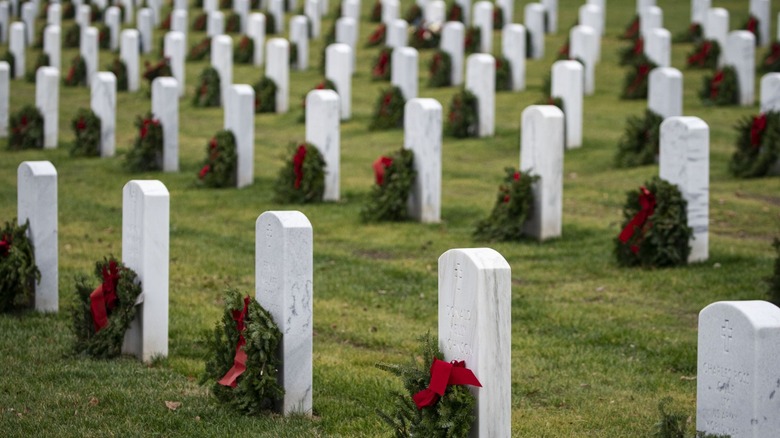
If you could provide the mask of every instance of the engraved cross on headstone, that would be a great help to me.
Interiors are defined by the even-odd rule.
[[[732,338],[733,329],[730,325],[728,319],[724,320],[724,325],[720,328],[722,328],[722,332],[721,337],[724,341],[724,352],[729,353],[730,351],[729,345]]]
[[[455,270],[454,269],[455,279],[456,291],[461,292],[462,283],[463,275],[463,271],[460,265],[460,263],[456,263]]]

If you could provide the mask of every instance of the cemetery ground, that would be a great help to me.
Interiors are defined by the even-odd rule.
[[[78,107],[89,107],[89,89],[60,87],[59,149],[15,152],[0,150],[0,203],[5,221],[15,217],[17,165],[24,160],[51,160],[59,174],[60,313],[43,315],[30,311],[0,316],[0,433],[4,436],[98,436],[117,435],[390,436],[374,410],[388,407],[392,389],[401,389],[399,379],[374,367],[375,362],[407,362],[421,334],[437,329],[437,258],[450,248],[491,246],[503,255],[512,267],[512,430],[515,437],[572,436],[633,437],[649,435],[658,419],[658,401],[671,396],[673,410],[695,415],[697,312],[714,301],[764,299],[773,259],[771,241],[780,229],[780,180],[776,177],[743,181],[728,174],[727,163],[735,148],[737,119],[758,113],[758,107],[704,107],[697,96],[705,71],[683,70],[691,44],[673,44],[672,64],[684,73],[684,114],[701,117],[710,126],[710,259],[706,262],[676,269],[620,269],[612,253],[627,192],[658,174],[657,165],[616,170],[613,159],[627,116],[643,114],[647,102],[619,100],[625,69],[618,66],[618,50],[630,43],[616,39],[634,14],[634,1],[610,1],[601,62],[596,69],[596,94],[584,99],[583,148],[567,151],[564,159],[563,238],[546,242],[492,243],[475,241],[471,235],[476,222],[489,214],[505,166],[518,166],[520,111],[543,98],[543,82],[581,2],[560,0],[559,33],[547,37],[545,60],[527,62],[527,90],[521,93],[501,92],[496,95],[496,136],[488,139],[443,140],[442,223],[360,223],[359,214],[374,181],[371,164],[376,157],[403,146],[402,130],[372,132],[367,129],[380,90],[390,85],[370,81],[370,65],[379,49],[358,48],[358,69],[353,80],[353,118],[341,125],[341,202],[312,205],[279,205],[272,202],[272,189],[289,143],[304,141],[301,99],[322,77],[317,68],[322,39],[311,41],[312,70],[291,73],[291,112],[282,115],[262,114],[255,116],[255,182],[245,189],[201,189],[195,183],[210,137],[222,127],[222,108],[193,108],[189,102],[199,73],[209,61],[187,62],[187,96],[180,103],[180,172],[133,174],[124,169],[124,157],[136,134],[132,120],[150,110],[151,103],[146,93],[118,93],[116,159],[69,157],[70,121]],[[311,220],[314,236],[314,417],[243,417],[219,405],[198,381],[204,369],[205,342],[222,312],[221,294],[228,285],[254,295],[254,229],[256,217],[266,210],[299,209]],[[121,188],[130,179],[160,179],[170,191],[170,355],[147,366],[133,359],[98,361],[70,355],[74,276],[91,273],[95,262],[108,254],[121,255]],[[667,28],[677,34],[688,27],[690,2],[659,0]],[[430,51],[420,51],[420,96],[438,98],[445,111],[456,88],[431,89],[425,86]],[[12,83],[11,111],[34,101],[34,85],[18,80]],[[717,1],[732,12],[732,28],[747,20],[747,1]],[[254,83],[261,77],[259,68],[236,64],[233,83]],[[363,0],[359,44],[365,42],[375,26],[366,20],[374,2]],[[99,66],[106,66],[115,56],[101,49]],[[77,52],[72,48],[63,50],[63,67]],[[188,46],[200,40],[202,33],[190,32]],[[500,48],[500,33],[494,32],[494,48]],[[522,9],[517,7],[514,21],[522,22]],[[332,14],[324,21],[323,30],[330,28]]]

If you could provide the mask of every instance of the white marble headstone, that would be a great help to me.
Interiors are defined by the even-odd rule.
[[[248,22],[248,17],[250,8],[250,4],[249,0],[233,0],[233,9],[236,14],[240,17],[240,33],[245,35],[246,31]]]
[[[290,32],[289,39],[291,44],[296,44],[297,48],[297,57],[295,61],[295,66],[297,71],[303,71],[308,69],[309,48],[308,27],[308,21],[305,15],[297,15],[290,19]]]
[[[656,28],[663,28],[663,12],[661,8],[656,6],[647,6],[640,14],[640,34],[646,41],[649,32]]]
[[[526,31],[524,25],[511,23],[504,26],[502,30],[502,55],[509,61],[511,74],[510,81],[512,91],[521,91],[525,89],[526,63]]]
[[[5,44],[8,42],[9,29],[10,17],[10,3],[6,1],[2,1],[0,4],[0,43]]]
[[[44,149],[57,148],[58,138],[59,98],[59,83],[60,79],[59,70],[53,67],[41,67],[36,71],[35,94],[36,106],[43,116]]]
[[[221,105],[225,105],[228,93],[233,81],[233,55],[232,38],[227,35],[218,35],[211,39],[210,56],[211,66],[219,73],[220,81],[220,99]]]
[[[511,268],[502,255],[490,248],[469,248],[465,249],[452,249],[444,253],[438,260],[438,331],[439,347],[444,355],[445,361],[465,361],[465,366],[472,370],[481,384],[481,388],[466,386],[476,397],[476,421],[472,428],[473,436],[486,437],[511,437],[512,388],[511,378]]]
[[[648,84],[648,109],[660,115],[664,118],[682,116],[683,114],[683,74],[677,69],[669,67],[660,67],[652,70],[649,75]]]
[[[162,127],[163,135],[163,156],[162,167],[164,172],[178,172],[179,168],[179,147],[178,143],[179,133],[179,87],[176,79],[172,77],[162,76],[154,79],[152,83],[152,113],[155,118],[159,120]]]
[[[671,67],[671,43],[672,39],[671,32],[663,28],[656,28],[649,31],[646,37],[644,47],[646,56],[653,62],[660,67]]]
[[[307,18],[311,28],[311,38],[316,39],[320,38],[321,30],[321,21],[322,15],[320,12],[320,0],[305,0],[304,10],[304,14]]]
[[[750,14],[758,18],[758,43],[760,46],[767,47],[770,43],[771,13],[771,7],[770,0],[750,0],[749,7]]]
[[[235,137],[237,158],[237,187],[241,188],[252,184],[254,177],[253,165],[254,155],[254,119],[255,97],[254,88],[249,85],[231,85],[228,91],[228,99],[225,103],[224,120],[224,128],[231,131]]]
[[[346,44],[351,47],[352,55],[352,59],[351,63],[352,73],[354,74],[356,67],[357,35],[358,35],[357,26],[357,21],[350,17],[342,17],[337,20],[336,27],[335,42],[338,43]]]
[[[341,0],[341,17],[348,17],[353,19],[357,22],[360,18],[360,2],[357,0]]]
[[[391,60],[391,84],[400,88],[405,100],[416,98],[418,94],[418,53],[417,49],[410,47],[401,47],[392,51]]]
[[[719,58],[718,65],[722,66],[725,59],[725,51],[729,29],[729,12],[724,8],[712,8],[707,11],[706,18],[706,24],[703,32],[705,40],[706,39],[716,40],[720,46],[721,52]]]
[[[283,34],[285,29],[284,28],[284,0],[265,0],[269,2],[268,9],[269,14],[273,15],[275,23],[275,30],[277,34]]]
[[[22,4],[21,13],[21,19],[25,27],[25,42],[28,47],[32,45],[34,41],[36,27],[35,23],[36,15],[35,5],[31,2],[27,2]]]
[[[264,14],[260,13],[250,13],[248,20],[247,35],[252,39],[254,44],[253,65],[258,66],[263,66],[264,62],[265,32],[266,24],[266,18]]]
[[[492,50],[493,18],[493,3],[486,1],[479,1],[474,4],[473,10],[474,26],[480,29],[480,46],[479,51],[486,54],[490,54]]]
[[[559,98],[563,101],[565,121],[565,140],[567,149],[578,148],[582,146],[584,78],[584,67],[579,61],[564,60],[554,62],[552,68],[551,85],[551,96]]]
[[[101,121],[100,157],[111,157],[115,155],[116,115],[117,106],[116,103],[116,76],[111,72],[97,72],[91,86],[91,91],[90,106]]]
[[[80,26],[82,30],[91,25],[91,6],[87,4],[83,4],[78,6],[74,6],[76,10],[75,18],[75,22]]]
[[[224,33],[225,22],[224,15],[221,11],[217,10],[208,13],[207,24],[207,36],[212,37],[212,38],[219,35],[223,35]]]
[[[209,13],[215,11],[219,9],[219,1],[217,0],[203,0],[203,11],[208,14]]]
[[[61,67],[61,30],[60,26],[54,25],[49,25],[44,29],[43,52],[49,56],[49,65],[59,70]]]
[[[735,69],[737,77],[739,97],[739,104],[743,106],[753,106],[755,98],[755,35],[749,31],[743,30],[729,32],[725,49],[725,58],[724,63],[731,66]]]
[[[313,319],[313,233],[311,223],[303,213],[296,211],[266,211],[258,217],[256,223],[255,267],[256,271],[255,298],[272,316],[283,335],[280,348],[282,363],[278,378],[285,391],[280,409],[285,415],[295,413],[312,415]]]
[[[768,73],[761,77],[760,88],[760,112],[776,111],[780,111],[780,73]]]
[[[441,26],[446,20],[446,3],[442,0],[430,0],[423,9],[423,19],[426,24],[431,25],[436,25]]]
[[[599,5],[588,3],[581,6],[578,11],[579,20],[577,24],[589,26],[595,29],[600,37],[604,32],[603,11]]]
[[[25,35],[24,24],[20,22],[13,22],[10,27],[9,50],[14,56],[14,67],[13,78],[16,79],[24,77],[26,68],[25,57],[26,48],[25,47]]]
[[[709,127],[704,121],[696,117],[672,117],[664,120],[660,129],[659,177],[677,186],[687,203],[687,212],[688,226],[692,228],[693,234],[690,242],[691,250],[688,260],[689,263],[706,261],[708,257],[709,175]]]
[[[124,13],[123,15],[124,19],[124,23],[128,25],[132,24],[133,20],[135,16],[134,12],[135,4],[134,0],[120,0],[120,1],[124,8]]]
[[[18,224],[22,225],[29,220],[28,236],[34,248],[35,256],[35,262],[41,274],[41,280],[35,284],[35,309],[40,312],[58,312],[58,196],[57,171],[50,161],[24,161],[18,166],[17,173],[18,182],[17,191],[17,210]]]
[[[289,43],[286,39],[280,38],[273,38],[268,40],[266,50],[268,58],[266,68],[266,76],[272,79],[276,85],[276,93],[275,97],[277,113],[286,113],[289,109]]]
[[[444,24],[442,31],[442,35],[440,45],[441,50],[449,54],[451,61],[451,86],[460,86],[463,82],[464,60],[464,48],[465,28],[463,24],[459,22],[449,21]]]
[[[656,6],[656,0],[636,0],[636,11],[637,15],[641,15],[646,8]]]
[[[546,33],[556,34],[558,29],[558,0],[540,0],[541,4],[544,6],[546,13]]]
[[[338,93],[340,97],[341,113],[341,120],[349,120],[351,117],[351,72],[350,63],[352,58],[351,49],[347,44],[330,44],[326,49],[326,69],[325,76],[335,84]]]
[[[466,81],[465,88],[476,96],[478,101],[478,118],[479,122],[478,137],[493,137],[495,129],[495,59],[492,55],[480,53],[470,55],[467,59],[466,76]]]
[[[527,3],[524,9],[524,24],[531,37],[531,53],[525,54],[532,59],[540,59],[544,58],[545,44],[544,38],[545,32],[545,7],[539,3]]]
[[[121,16],[120,18],[121,13],[119,8],[115,6],[110,6],[105,12],[104,17],[104,21],[109,30],[109,48],[113,51],[119,47],[119,34],[121,26],[120,22]]]
[[[585,81],[584,88],[585,95],[593,95],[595,91],[595,82],[596,46],[599,36],[593,28],[585,26],[579,25],[571,28],[570,33],[570,58],[582,60],[584,67]]]
[[[141,38],[141,52],[144,54],[148,54],[152,52],[153,23],[152,10],[149,8],[142,8],[137,11],[136,25]]]
[[[186,38],[188,30],[188,11],[185,9],[176,9],[171,12],[171,16],[170,31],[181,32]]]
[[[305,140],[317,148],[324,158],[325,164],[325,186],[323,196],[324,201],[338,201],[340,197],[340,110],[339,95],[334,90],[311,90],[306,97]]]
[[[186,86],[185,82],[186,78],[185,69],[186,45],[186,37],[183,33],[175,31],[170,31],[165,34],[164,39],[164,55],[169,61],[172,75],[176,80],[178,91],[178,97],[184,96]]]
[[[140,35],[136,29],[126,29],[121,32],[120,57],[121,61],[125,63],[127,71],[128,91],[133,92],[137,91],[140,85],[139,46]]]
[[[436,99],[426,98],[417,98],[406,101],[404,112],[404,148],[412,151],[414,155],[414,165],[416,176],[408,201],[408,210],[410,217],[423,223],[438,223],[440,219],[441,202],[442,144],[442,106]]]
[[[707,15],[707,11],[711,8],[712,0],[691,0],[691,23],[697,23],[703,27],[706,23]]]
[[[122,234],[122,260],[125,265],[136,272],[142,287],[142,300],[135,318],[125,334],[122,352],[133,355],[145,362],[149,362],[158,357],[168,357],[169,297],[169,239],[170,195],[164,184],[157,180],[130,180],[123,189]]]
[[[86,82],[88,86],[91,85],[98,70],[99,60],[98,62],[99,52],[98,48],[99,34],[97,28],[90,26],[83,30],[81,34],[80,45],[80,51],[81,55],[84,59],[86,67]]]
[[[408,23],[403,19],[396,19],[387,25],[386,33],[385,46],[392,48],[403,47],[407,45]]]
[[[9,119],[10,113],[9,109],[10,99],[10,86],[11,76],[12,76],[8,62],[4,61],[0,61],[0,138],[4,138],[8,136]]]

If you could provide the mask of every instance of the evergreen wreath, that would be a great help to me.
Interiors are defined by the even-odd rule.
[[[254,84],[255,96],[255,113],[272,113],[276,112],[276,98],[277,86],[273,80],[267,76],[263,76],[258,83]]]
[[[361,210],[361,219],[366,222],[393,221],[399,221],[404,220],[408,217],[407,202],[416,174],[414,167],[414,156],[411,150],[401,149],[388,156],[381,156],[373,164],[375,174],[376,184],[372,187],[368,203]]]
[[[731,66],[725,66],[717,71],[710,77],[704,77],[702,89],[701,88],[699,95],[704,105],[737,105],[739,96],[738,85],[736,70]]]
[[[446,15],[447,18],[446,21],[452,21],[463,22],[463,9],[458,3],[453,1],[449,4]]]
[[[757,46],[761,45],[761,36],[759,30],[760,19],[752,14],[751,13],[742,28],[754,34],[756,47]]]
[[[759,65],[759,70],[765,73],[772,72],[776,72],[780,71],[780,42],[776,41],[771,44],[771,45],[767,53]]]
[[[86,86],[87,73],[86,70],[86,64],[84,58],[78,55],[72,59],[70,67],[63,83],[66,86]]]
[[[75,23],[70,26],[66,28],[64,34],[62,42],[63,48],[79,48],[80,44],[80,37],[81,29],[80,25]]]
[[[274,202],[286,204],[296,204],[322,202],[325,185],[325,160],[317,148],[309,143],[302,143],[297,145],[293,143],[287,148],[287,152],[284,158],[285,164],[280,171],[274,189]]]
[[[128,78],[127,67],[125,63],[119,58],[115,58],[114,61],[105,68],[108,71],[112,72],[116,77],[116,83],[118,91],[128,91]]]
[[[649,80],[649,74],[657,65],[645,58],[641,61],[636,63],[629,70],[626,76],[623,92],[621,97],[624,99],[646,99],[648,94]]]
[[[112,256],[95,263],[95,276],[101,283],[97,288],[93,288],[93,279],[82,275],[76,278],[75,286],[77,297],[77,304],[73,309],[73,329],[76,336],[73,348],[76,353],[83,354],[97,358],[112,358],[120,355],[125,333],[136,315],[137,308],[135,303],[143,290],[136,273]]]
[[[220,104],[220,79],[218,71],[212,67],[206,67],[200,74],[198,81],[197,91],[193,97],[193,105],[197,107],[218,107]]]
[[[736,127],[738,133],[737,142],[737,149],[733,155],[729,164],[729,169],[735,176],[745,178],[767,176],[780,158],[780,112],[770,111],[756,116],[746,116],[739,121]]]
[[[664,267],[686,264],[690,250],[689,241],[692,235],[692,230],[687,223],[687,203],[676,186],[656,176],[639,189],[627,192],[627,200],[623,210],[623,219],[619,236],[615,238],[615,255],[620,266]]]
[[[703,36],[703,29],[700,23],[694,22],[689,25],[689,26],[685,31],[675,36],[673,40],[676,43],[693,43],[697,44],[702,40]]]
[[[192,24],[192,31],[197,32],[201,32],[206,31],[208,19],[208,15],[204,12],[196,16],[196,17]]]
[[[225,22],[225,33],[236,33],[240,32],[241,28],[241,16],[233,11],[226,17]]]
[[[40,26],[37,30],[33,41],[31,45],[32,49],[42,49],[43,47],[45,30],[46,26]]]
[[[631,116],[627,119],[625,131],[618,144],[618,149],[615,158],[616,167],[623,168],[641,166],[655,163],[659,152],[660,134],[660,126],[663,121],[662,116],[648,109],[645,112],[644,117],[635,116]]]
[[[163,57],[165,58],[159,60],[156,63],[152,64],[147,61],[145,63],[145,70],[143,74],[143,78],[149,82],[150,88],[152,83],[157,77],[168,76],[172,76],[172,72],[170,64],[170,59],[167,57]]]
[[[474,26],[468,26],[466,29],[464,39],[464,51],[466,55],[478,52],[481,44],[481,32],[479,28]]]
[[[620,37],[622,39],[633,40],[641,36],[640,33],[640,19],[639,15],[635,15],[631,22],[627,25],[623,33]]]
[[[370,35],[366,44],[366,47],[373,47],[385,44],[386,38],[386,25],[382,23],[377,26],[377,27]]]
[[[233,7],[233,3],[232,0],[220,0],[219,3],[219,9],[230,9]]]
[[[223,130],[218,132],[210,140],[207,145],[207,156],[199,173],[198,178],[204,186],[215,188],[235,187],[237,180],[237,155],[235,142],[235,138],[232,132],[227,130]]]
[[[373,130],[384,130],[402,127],[404,119],[404,110],[405,100],[402,92],[400,88],[395,85],[380,92],[372,119],[368,129]]]
[[[201,384],[210,383],[212,392],[218,400],[245,414],[255,414],[273,409],[277,401],[283,397],[284,390],[277,380],[281,362],[279,351],[282,335],[269,312],[248,295],[244,296],[236,289],[228,289],[225,294],[225,307],[222,318],[216,325],[212,336],[208,341],[209,359],[206,364]],[[233,368],[236,361],[239,357],[239,350],[244,353],[245,370],[236,377]]]
[[[97,26],[98,28],[98,45],[99,49],[103,49],[106,50],[110,48],[110,28],[105,24],[101,23]]]
[[[11,115],[9,123],[10,127],[10,134],[8,137],[8,150],[35,149],[42,149],[44,140],[43,127],[44,121],[41,113],[36,106],[26,105],[17,112]]]
[[[100,156],[101,132],[101,119],[90,109],[80,108],[70,123],[74,133],[74,140],[71,144],[70,153],[73,156]]]
[[[446,52],[442,50],[436,50],[433,55],[429,64],[429,74],[428,87],[446,87],[451,85],[452,63],[451,56]]]
[[[475,137],[478,135],[479,122],[478,117],[478,100],[476,96],[466,89],[463,89],[453,97],[450,103],[448,117],[445,127],[445,134],[458,138]]]
[[[415,25],[419,23],[423,20],[423,12],[421,8],[416,3],[412,3],[412,4],[407,10],[403,18],[411,25]]]
[[[411,38],[409,42],[409,46],[419,50],[426,49],[438,48],[441,37],[441,27],[438,23],[432,24],[427,24],[423,22],[420,25],[412,27],[411,32]]]
[[[171,27],[172,17],[172,11],[169,11],[168,13],[162,21],[160,25],[160,30],[170,31]]]
[[[381,21],[383,8],[381,0],[376,0],[373,5],[369,19],[370,22],[376,23]]]
[[[511,65],[508,59],[502,56],[495,56],[495,91],[507,91],[512,89],[511,76]]]
[[[533,36],[528,28],[525,29],[525,33],[526,59],[528,59],[533,58],[535,50],[534,49],[533,40]]]
[[[250,38],[245,35],[241,37],[234,53],[233,59],[234,63],[241,64],[249,64],[253,62],[254,56],[254,41]]]
[[[159,120],[153,117],[151,112],[142,117],[137,115],[135,125],[138,130],[138,136],[135,138],[133,146],[128,153],[126,160],[128,168],[133,171],[141,172],[158,170],[162,170],[163,150],[163,129]]]
[[[40,281],[40,273],[35,263],[34,248],[27,235],[29,224],[29,220],[22,225],[15,225],[16,219],[12,222],[6,222],[0,234],[0,312],[6,312],[18,307],[31,305],[35,289],[35,283]]]
[[[291,42],[290,43],[288,47],[289,47],[289,53],[288,60],[290,67],[294,67],[297,68],[298,60],[298,47],[297,43]]]
[[[323,79],[313,88],[309,91],[316,90],[332,90],[337,92],[337,87],[336,89],[335,83],[328,79]],[[303,112],[300,119],[301,122],[305,122],[306,114],[306,100],[307,94],[303,95],[301,102],[302,102],[302,106]]]
[[[431,377],[431,369],[435,359],[444,360],[444,356],[438,347],[438,340],[429,333],[419,338],[420,347],[407,364],[398,364],[376,363],[377,368],[388,372],[402,379],[405,392],[392,391],[391,413],[377,410],[377,413],[384,422],[392,428],[395,437],[409,437],[464,438],[468,437],[476,417],[474,412],[476,401],[470,391],[463,385],[448,385],[443,395],[436,404],[418,409],[412,396],[427,388]]]
[[[8,63],[9,67],[9,72],[11,79],[15,78],[15,55],[8,50],[3,56],[2,61],[4,61]]]
[[[392,48],[387,47],[383,47],[379,52],[372,66],[371,75],[372,79],[376,81],[389,81],[391,77]]]
[[[186,57],[187,61],[197,61],[205,59],[210,56],[211,41],[211,37],[206,37],[198,43],[192,46],[189,51]]]
[[[493,23],[493,30],[502,30],[504,26],[504,11],[502,7],[497,4],[494,4],[492,19]]]
[[[699,41],[695,46],[693,52],[687,56],[687,67],[689,68],[712,69],[716,69],[721,50],[719,43],[715,40],[708,39]]]
[[[640,37],[633,40],[633,44],[620,50],[619,55],[620,60],[618,65],[625,66],[633,65],[647,59],[644,53],[644,39]]]
[[[32,70],[26,73],[26,78],[27,82],[35,83],[36,81],[37,70],[41,67],[50,66],[50,60],[48,54],[41,52],[38,56]]]
[[[276,23],[275,16],[266,10],[262,11],[266,19],[266,24],[265,31],[266,35],[272,35],[277,33],[277,27]],[[335,31],[335,19],[334,21],[334,33]]]
[[[780,239],[775,238],[772,245],[776,254],[776,258],[774,262],[774,267],[773,274],[768,281],[769,290],[768,288],[769,301],[780,307]]]
[[[507,167],[505,171],[506,175],[499,189],[494,207],[489,217],[478,222],[473,236],[478,240],[497,241],[503,241],[520,240],[523,235],[523,226],[525,222],[532,213],[534,201],[533,192],[533,185],[540,177],[526,173],[522,173],[513,168]]]
[[[103,16],[102,12],[96,4],[92,3],[90,6],[91,13],[90,20],[91,23],[95,23],[101,21],[102,21]],[[84,3],[90,3],[86,1],[85,1]]]
[[[558,51],[557,53],[556,60],[568,60],[571,58],[570,53],[570,40],[567,36],[567,38],[565,42]]]

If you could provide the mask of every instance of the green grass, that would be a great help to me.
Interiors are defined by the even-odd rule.
[[[449,248],[485,246],[470,237],[476,221],[488,215],[505,166],[518,166],[520,113],[542,97],[542,82],[582,2],[560,0],[560,33],[546,37],[546,59],[527,62],[527,91],[496,96],[496,135],[493,139],[444,140],[442,224],[361,224],[358,217],[373,181],[371,162],[379,155],[402,146],[402,131],[371,132],[367,129],[378,92],[388,84],[370,82],[369,66],[378,49],[359,48],[360,60],[353,82],[353,119],[341,125],[342,202],[291,207],[272,203],[272,188],[288,142],[304,140],[298,100],[323,77],[316,69],[322,42],[311,42],[312,70],[291,73],[291,112],[255,117],[255,184],[242,190],[204,190],[194,185],[210,136],[222,128],[222,110],[193,108],[186,97],[180,104],[180,173],[129,174],[122,161],[135,136],[133,118],[148,111],[152,103],[145,92],[118,95],[117,159],[81,159],[68,156],[69,121],[77,108],[89,106],[89,90],[61,87],[60,147],[46,151],[0,152],[0,202],[3,221],[15,217],[17,165],[23,160],[50,160],[59,172],[60,314],[40,315],[30,312],[0,316],[0,433],[5,436],[66,436],[149,435],[372,436],[389,434],[373,411],[388,404],[389,390],[400,385],[392,376],[373,367],[375,362],[402,362],[415,347],[417,335],[437,328],[437,258]],[[658,270],[619,269],[611,254],[627,192],[659,172],[656,166],[617,170],[611,165],[627,116],[643,113],[646,102],[619,100],[625,69],[617,67],[618,49],[627,44],[616,38],[634,14],[634,1],[613,1],[608,4],[607,34],[602,42],[603,62],[597,67],[596,94],[584,100],[584,147],[565,153],[563,237],[543,244],[531,242],[492,244],[512,266],[512,435],[526,437],[570,436],[631,437],[648,435],[658,418],[656,406],[667,395],[687,414],[695,414],[697,312],[712,301],[763,299],[773,259],[771,240],[780,227],[779,179],[736,180],[727,173],[727,163],[735,147],[735,120],[758,109],[703,107],[696,96],[705,72],[684,70],[684,113],[703,118],[711,128],[710,260],[692,267]],[[197,381],[204,368],[204,337],[220,317],[222,292],[228,284],[250,293],[254,285],[254,220],[263,211],[298,208],[311,220],[314,230],[314,418],[241,417],[218,405]],[[70,355],[70,310],[74,304],[74,276],[90,272],[95,261],[110,253],[121,255],[121,188],[130,179],[161,179],[171,192],[169,357],[148,366],[131,359],[96,361]],[[690,2],[661,0],[667,28],[676,33],[687,28]],[[430,50],[420,53],[420,96],[437,98],[446,109],[455,88],[425,88]],[[17,80],[12,84],[11,111],[34,100],[34,86]],[[730,0],[716,4],[730,9],[732,28],[747,20],[747,1]],[[254,84],[262,73],[257,67],[235,65],[234,82]],[[373,1],[364,0],[359,42],[363,43],[376,26],[366,21]],[[190,97],[205,62],[187,63],[187,90]],[[673,45],[673,65],[682,69],[691,44]],[[100,66],[106,66],[114,56],[101,50]],[[181,401],[179,410],[167,410],[165,401]],[[76,51],[63,52],[64,69]],[[517,6],[514,21],[522,22],[522,7]],[[190,46],[204,35],[190,32]],[[498,50],[501,36],[496,31],[493,45]]]

